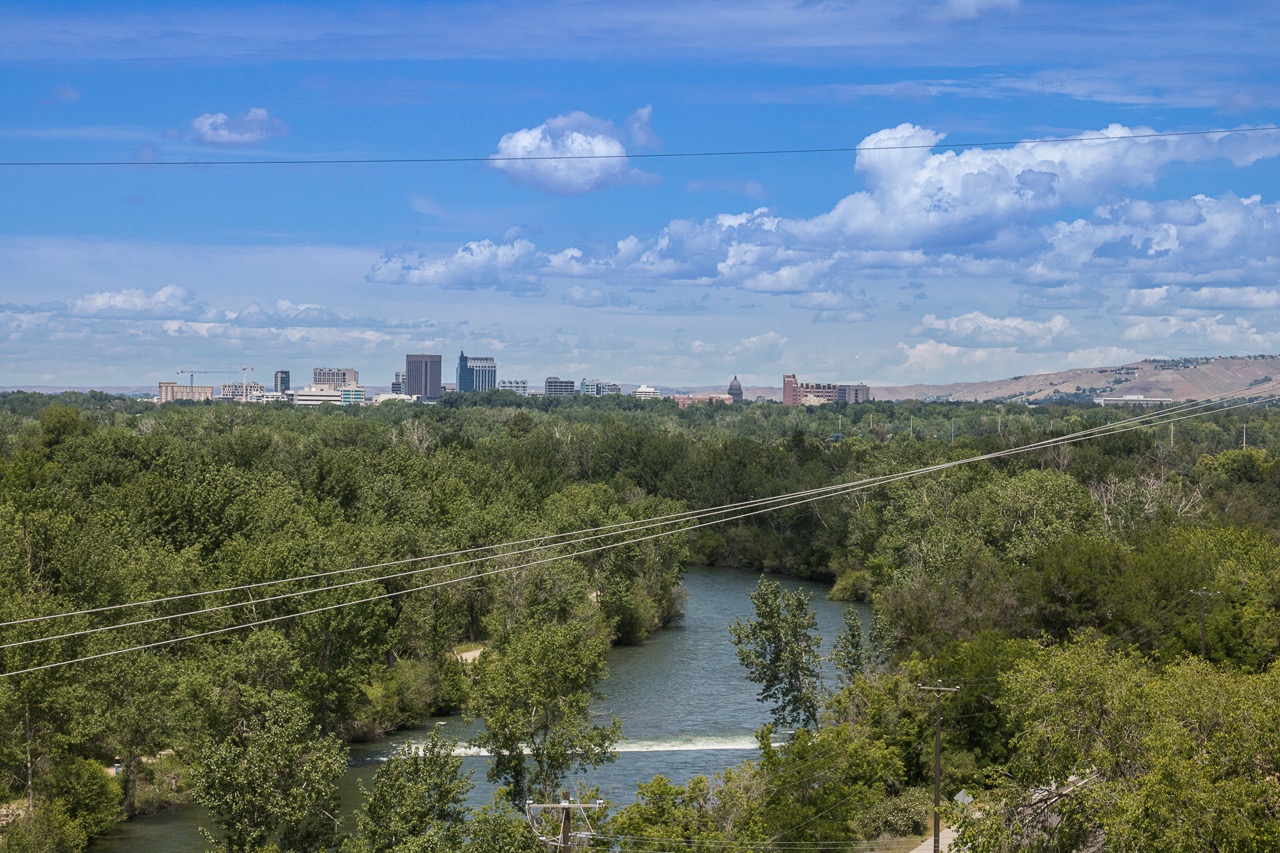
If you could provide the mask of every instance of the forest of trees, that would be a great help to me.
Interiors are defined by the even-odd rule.
[[[210,809],[209,848],[221,850],[486,851],[540,849],[511,803],[554,792],[570,771],[608,760],[619,731],[586,713],[610,645],[639,643],[680,614],[680,574],[686,565],[746,567],[828,581],[837,598],[870,602],[875,616],[869,639],[853,624],[839,637],[835,683],[812,677],[815,644],[805,602],[762,583],[753,598],[757,617],[725,633],[776,710],[757,760],[680,786],[660,777],[640,786],[636,802],[602,817],[602,846],[637,851],[704,845],[830,844],[922,832],[931,807],[932,703],[915,685],[939,681],[962,688],[944,700],[944,793],[974,798],[948,815],[971,850],[1268,850],[1280,845],[1280,672],[1280,572],[1280,422],[1265,405],[1240,408],[963,465],[707,526],[681,525],[675,536],[627,538],[627,524],[980,457],[1134,416],[1111,407],[920,403],[787,407],[771,404],[677,406],[622,398],[535,400],[504,393],[453,395],[444,404],[308,409],[216,403],[163,406],[105,394],[0,394],[0,753],[5,806],[0,851],[78,851],[118,820],[193,799]],[[507,795],[479,812],[464,805],[470,785],[445,741],[396,757],[380,769],[353,826],[340,825],[334,782],[345,765],[346,746],[451,710],[485,722],[481,742]],[[577,548],[554,538],[602,530]],[[482,648],[475,664],[460,663],[458,648]],[[575,666],[548,669],[572,648]]]

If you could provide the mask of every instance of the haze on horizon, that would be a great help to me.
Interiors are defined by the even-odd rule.
[[[1171,357],[1280,351],[1280,191],[1276,36],[1280,10],[1265,4],[1117,4],[964,0],[603,4],[533,3],[200,4],[147,2],[11,4],[0,40],[6,108],[1,114],[0,385],[149,385],[186,369],[252,364],[259,382],[281,368],[308,377],[313,366],[356,366],[367,385],[387,385],[408,351],[495,356],[502,378],[597,377],[617,382],[705,385],[737,374],[745,385],[777,386],[786,371],[812,382],[941,383]],[[463,162],[244,165],[244,161],[443,159]],[[14,165],[110,161],[126,165]],[[224,160],[242,165],[159,165]]]

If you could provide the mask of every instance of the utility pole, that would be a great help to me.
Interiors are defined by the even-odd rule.
[[[570,849],[571,835],[571,814],[574,809],[582,810],[585,819],[585,809],[599,809],[604,807],[604,800],[598,800],[594,803],[574,803],[568,791],[562,791],[560,803],[535,803],[531,800],[526,802],[526,818],[541,842],[550,850],[566,851]],[[560,822],[557,836],[545,836],[539,831],[534,815],[534,810],[560,810]]]
[[[1190,590],[1191,594],[1198,595],[1201,599],[1201,608],[1199,624],[1200,626],[1200,655],[1203,660],[1207,660],[1206,649],[1206,630],[1207,602],[1209,597],[1221,594],[1217,591],[1210,591],[1205,588],[1198,590]]]
[[[941,775],[941,702],[943,694],[958,692],[960,687],[944,687],[939,679],[934,686],[927,686],[918,683],[916,688],[935,694],[935,734],[934,757],[934,798],[933,827],[933,853],[940,853],[940,811],[941,799],[940,795]]]

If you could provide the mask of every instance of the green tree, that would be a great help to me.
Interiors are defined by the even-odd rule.
[[[862,619],[858,608],[849,605],[844,611],[842,629],[834,641],[832,651],[832,659],[844,683],[851,683],[874,662],[874,654],[864,645]]]
[[[816,726],[822,688],[819,671],[821,638],[815,634],[816,617],[809,605],[809,596],[801,590],[784,591],[778,582],[762,577],[750,597],[756,617],[748,621],[737,619],[729,628],[739,661],[747,670],[749,679],[760,685],[760,699],[774,702],[771,712],[777,724]]]
[[[194,795],[208,810],[221,831],[221,837],[202,828],[205,837],[222,853],[251,853],[265,849],[273,841],[279,851],[303,853],[333,845],[340,822],[336,782],[346,768],[346,749],[333,737],[323,736],[298,704],[284,701],[268,709],[263,715],[244,720],[229,737],[206,744],[197,754],[193,766]]]
[[[602,626],[581,620],[562,625],[524,625],[499,647],[490,647],[479,657],[474,668],[475,682],[467,706],[468,715],[485,723],[473,742],[493,756],[488,773],[491,781],[502,781],[513,804],[522,804],[528,795],[553,796],[567,773],[596,766],[616,758],[613,746],[620,736],[620,723],[615,717],[608,726],[592,724],[589,711],[594,685],[605,677],[607,644]]]
[[[461,846],[468,810],[464,802],[472,787],[471,772],[460,774],[462,758],[454,754],[457,741],[443,738],[434,730],[424,743],[406,745],[390,757],[374,774],[372,790],[360,785],[363,803],[356,815],[356,834],[343,848],[346,853],[389,853],[411,839],[429,836],[444,849],[453,850]]]

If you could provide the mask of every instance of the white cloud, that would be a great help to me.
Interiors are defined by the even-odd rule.
[[[877,281],[900,283],[904,277],[930,275],[955,281],[996,279],[1027,284],[1019,304],[1067,310],[1103,307],[1110,293],[1139,284],[1164,284],[1153,272],[1182,285],[1260,287],[1260,276],[1274,283],[1280,259],[1270,248],[1280,228],[1280,207],[1252,198],[1196,196],[1186,200],[1149,201],[1120,198],[1123,187],[1150,184],[1168,163],[1221,157],[1243,165],[1280,154],[1280,132],[1140,138],[1150,130],[1114,125],[1067,140],[1043,140],[1002,148],[934,152],[942,135],[905,123],[867,136],[855,166],[866,187],[841,198],[828,212],[808,219],[783,219],[766,209],[671,221],[650,239],[629,235],[608,252],[570,246],[552,253],[520,238],[499,247],[487,242],[467,244],[452,258],[387,256],[368,279],[460,287],[494,287],[520,292],[545,287],[548,278],[591,278],[604,285],[633,286],[643,281],[726,287],[773,294],[845,293]],[[535,129],[520,150],[567,150],[562,140],[576,133],[585,151],[598,143],[622,150],[609,123],[577,113]],[[611,178],[591,171],[576,173],[580,161],[545,161],[551,165],[535,179],[561,191],[606,185]],[[865,320],[865,307],[815,307],[815,320]],[[1090,218],[1071,220],[1054,219],[1064,208],[1094,205]]]
[[[889,370],[902,382],[909,383],[938,381],[934,377],[944,376],[950,381],[1057,371],[1077,367],[1090,367],[1131,363],[1151,355],[1127,347],[1107,346],[1090,347],[1064,352],[1040,353],[1024,353],[1013,347],[963,347],[931,339],[913,345],[898,343],[898,349],[904,360]]]
[[[490,165],[507,175],[512,181],[550,193],[564,195],[582,194],[625,184],[651,183],[657,177],[631,167],[619,130],[610,123],[579,111],[575,112],[549,119],[539,126],[505,134],[498,143],[498,150],[489,160]],[[643,110],[632,116],[633,132],[647,133],[649,113]]]
[[[762,334],[741,339],[737,344],[729,348],[725,355],[726,361],[741,361],[749,367],[756,364],[777,362],[782,356],[784,348],[788,342],[788,337],[775,331],[769,331]]]
[[[191,125],[197,140],[208,144],[232,146],[253,144],[287,133],[287,127],[278,119],[271,117],[267,109],[259,107],[253,107],[237,118],[230,118],[226,113],[205,113],[192,120]]]
[[[661,142],[651,127],[653,109],[652,105],[647,105],[638,109],[627,119],[627,128],[633,143],[638,146],[645,147],[655,147]]]
[[[948,340],[959,340],[985,344],[1029,344],[1039,347],[1046,347],[1070,330],[1071,323],[1063,314],[1055,314],[1047,321],[1039,322],[1017,317],[998,318],[989,316],[979,311],[974,311],[950,318],[939,318],[932,314],[924,315],[917,333],[943,334]]]
[[[1185,339],[1221,349],[1242,348],[1254,351],[1270,351],[1280,342],[1280,332],[1263,332],[1251,321],[1243,317],[1227,319],[1221,313],[1213,316],[1188,318],[1171,316],[1144,318],[1133,318],[1121,336],[1123,340],[1139,342]]]
[[[1182,287],[1171,285],[1163,285],[1158,287],[1138,288],[1128,291],[1121,310],[1128,314],[1166,314],[1176,311],[1185,313],[1224,310],[1274,310],[1280,307],[1280,290],[1253,286],[1229,287],[1222,286]]]
[[[450,257],[432,258],[425,255],[385,254],[374,266],[365,279],[370,282],[416,284],[447,288],[472,289],[492,288],[526,295],[546,292],[539,275],[550,265],[549,256],[538,251],[531,241],[519,239],[507,244],[497,244],[487,240],[470,242],[460,248]]]
[[[140,289],[132,288],[116,291],[100,291],[72,300],[68,308],[68,313],[73,316],[122,318],[127,317],[198,317],[208,313],[208,308],[185,289],[175,285],[167,285],[150,294]]]
[[[561,301],[565,304],[588,308],[602,307],[609,304],[608,298],[600,288],[587,288],[580,285],[572,285],[562,294]]]

